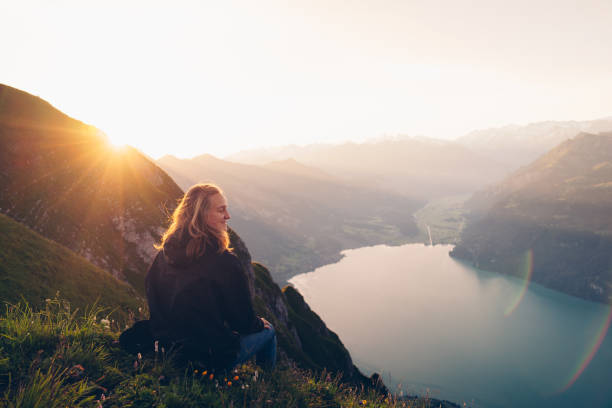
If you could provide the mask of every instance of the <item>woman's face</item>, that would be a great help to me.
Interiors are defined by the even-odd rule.
[[[225,198],[222,194],[215,194],[210,197],[210,205],[205,217],[207,226],[218,231],[222,231],[227,229],[227,220],[231,219],[227,207],[227,202]]]

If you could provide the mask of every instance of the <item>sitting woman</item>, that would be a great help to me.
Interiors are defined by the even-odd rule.
[[[212,184],[196,184],[187,191],[172,215],[172,223],[163,236],[160,244],[156,247],[159,251],[146,276],[146,293],[150,311],[150,326],[153,337],[166,343],[178,344],[184,356],[192,360],[202,361],[211,368],[230,369],[255,355],[259,365],[270,368],[274,366],[276,359],[276,338],[274,328],[264,319],[255,316],[246,275],[241,264],[230,248],[226,221],[230,219],[227,207],[227,201],[219,187]]]

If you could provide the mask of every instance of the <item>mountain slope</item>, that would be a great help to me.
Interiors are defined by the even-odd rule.
[[[116,279],[106,272],[59,244],[43,237],[21,224],[4,215],[0,214],[0,266],[0,301],[15,304],[24,299],[35,308],[43,305],[45,299],[54,298],[59,291],[61,298],[69,299],[73,307],[77,307],[82,310],[99,300],[98,304],[110,310],[117,309],[117,314],[126,318],[129,310],[135,311],[144,304],[144,299],[138,297],[134,289]]]
[[[474,195],[468,204],[472,211],[467,227],[462,235],[460,244],[451,252],[454,256],[470,260],[481,268],[513,274],[522,274],[520,266],[525,254],[531,250],[533,255],[533,279],[547,286],[576,296],[606,302],[612,293],[612,141],[612,133],[598,135],[582,134],[561,144],[528,166],[516,172],[498,185]]]
[[[117,277],[126,278],[134,287],[142,289],[143,275],[155,252],[153,244],[159,237],[167,220],[166,207],[172,208],[182,193],[179,187],[157,166],[133,148],[115,150],[107,142],[103,134],[95,128],[66,116],[41,99],[5,85],[0,85],[0,211],[23,223],[44,236],[60,243]]]
[[[283,283],[292,276],[338,260],[343,249],[382,243],[395,244],[405,242],[418,233],[412,214],[422,204],[417,201],[367,185],[355,186],[293,161],[267,166],[259,166],[228,162],[208,155],[182,160],[167,155],[157,161],[184,189],[200,181],[211,181],[219,184],[227,196],[232,217],[230,223],[248,243],[255,258],[269,266],[277,282]]]

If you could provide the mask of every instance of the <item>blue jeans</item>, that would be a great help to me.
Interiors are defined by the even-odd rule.
[[[257,364],[264,368],[274,368],[276,361],[276,350],[277,344],[275,331],[273,327],[270,327],[258,332],[241,337],[240,344],[240,350],[236,359],[232,367],[234,367],[245,362],[255,355]]]

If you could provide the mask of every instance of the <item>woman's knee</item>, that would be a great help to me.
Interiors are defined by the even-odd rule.
[[[276,337],[276,332],[273,326],[271,324],[270,326],[265,328],[262,332],[266,333],[266,339],[268,340],[272,339]]]

